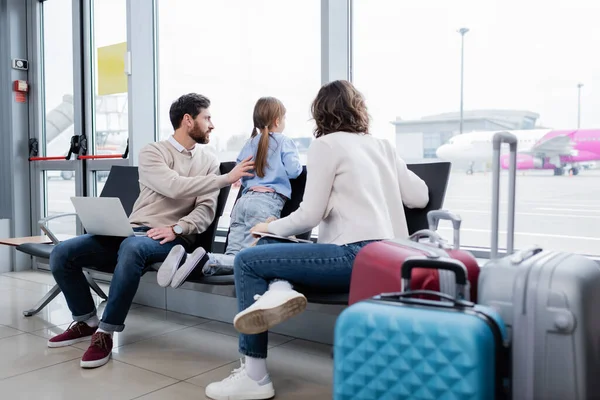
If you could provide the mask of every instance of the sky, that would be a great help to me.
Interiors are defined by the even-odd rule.
[[[600,26],[597,22],[600,6],[592,0],[572,0],[568,2],[552,0],[354,0],[353,31],[353,78],[358,89],[364,93],[372,120],[371,130],[374,135],[394,141],[394,127],[389,123],[398,117],[407,120],[438,113],[458,111],[460,99],[460,35],[455,31],[464,26],[471,30],[465,35],[464,109],[524,109],[540,114],[539,124],[549,128],[575,128],[577,123],[577,83],[582,82],[582,128],[600,128],[600,52]],[[211,98],[214,125],[213,145],[222,150],[231,136],[251,133],[253,105],[260,96],[280,97],[288,110],[286,135],[311,136],[313,126],[310,116],[310,105],[321,84],[320,0],[159,0],[159,113],[161,133],[166,136],[171,130],[168,115],[169,104],[183,93],[198,92]],[[58,105],[65,93],[72,93],[71,0],[49,0],[44,3],[46,66],[46,110]],[[94,5],[95,45],[104,46],[126,41],[126,0],[96,0]]]

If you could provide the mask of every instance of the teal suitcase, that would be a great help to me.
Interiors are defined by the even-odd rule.
[[[336,322],[334,348],[334,400],[341,400],[414,400],[487,400],[507,398],[509,390],[506,329],[500,317],[493,309],[462,300],[456,299],[442,293],[427,291],[410,291],[410,273],[413,268],[433,268],[449,270],[455,273],[458,292],[465,290],[466,278],[466,269],[461,262],[451,259],[430,259],[423,257],[407,258],[402,268],[403,287],[407,288],[407,292],[385,294],[354,304],[343,311]],[[442,301],[423,300],[413,297],[422,294],[437,295]]]

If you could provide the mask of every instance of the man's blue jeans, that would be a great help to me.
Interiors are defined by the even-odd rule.
[[[105,310],[99,326],[103,330],[111,332],[121,332],[124,328],[124,322],[129,310],[138,287],[144,268],[153,263],[164,261],[171,249],[176,245],[180,244],[187,248],[187,242],[178,236],[174,241],[161,245],[159,241],[143,236],[133,236],[129,238],[88,235],[83,235],[78,237],[62,242],[55,247],[51,253],[49,265],[55,279],[65,296],[67,303],[75,321],[84,321],[96,315],[96,308],[87,282],[81,268],[92,267],[114,272],[110,287],[110,292]],[[149,228],[135,228],[136,231],[144,231]]]
[[[344,245],[324,244],[307,244],[285,243],[269,238],[262,238],[256,246],[243,250],[236,256],[234,264],[235,284],[239,312],[252,305],[256,294],[261,295],[267,291],[269,283],[274,280],[286,280],[293,284],[297,284],[315,289],[335,291],[349,291],[353,262],[360,249],[372,241],[367,241]],[[247,356],[257,358],[267,358],[268,333],[252,335],[239,334],[239,352]]]

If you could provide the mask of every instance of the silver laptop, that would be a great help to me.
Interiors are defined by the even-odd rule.
[[[97,235],[122,237],[137,236],[145,236],[146,232],[135,232],[131,226],[121,202],[118,198],[104,197],[71,197],[71,200],[77,214],[87,233]]]

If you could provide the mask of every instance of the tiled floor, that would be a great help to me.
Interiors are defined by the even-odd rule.
[[[13,399],[32,399],[139,399],[152,400],[205,399],[204,388],[208,383],[228,376],[230,371],[238,366],[237,339],[236,331],[228,324],[142,306],[134,305],[127,318],[125,331],[115,335],[113,358],[105,367],[85,371],[79,367],[79,359],[87,347],[85,343],[59,349],[49,349],[46,345],[47,338],[63,331],[71,321],[71,316],[62,295],[36,316],[27,318],[22,315],[23,310],[31,307],[54,283],[52,276],[44,272],[28,272],[0,274],[0,398]],[[331,399],[332,366],[330,347],[271,333],[268,362],[278,399]],[[104,305],[96,298],[100,311]]]

